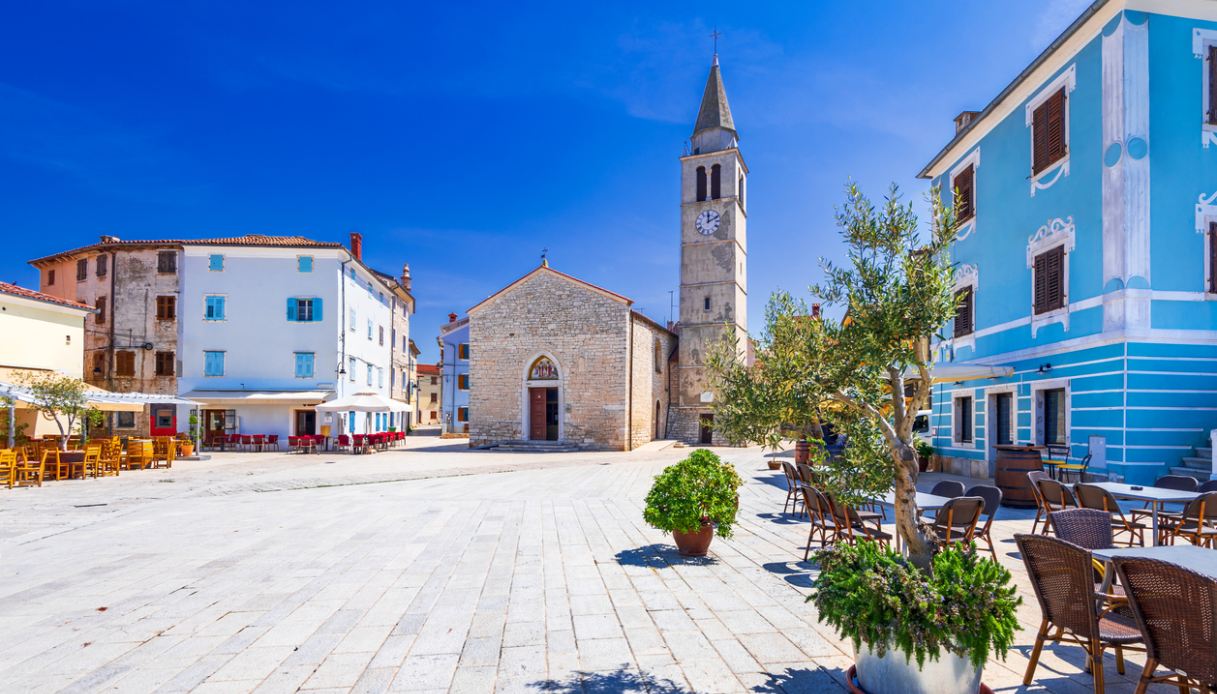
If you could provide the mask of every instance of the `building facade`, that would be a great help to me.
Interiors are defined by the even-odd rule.
[[[935,386],[931,418],[934,445],[950,469],[981,476],[992,473],[997,444],[1065,445],[1076,460],[1091,455],[1091,470],[1144,484],[1173,469],[1207,478],[1211,469],[1210,434],[1217,420],[1217,2],[1109,0],[1092,4],[1057,41],[983,109],[958,116],[955,136],[920,174],[953,196],[959,232],[954,254],[959,311],[936,346],[939,363],[991,369],[983,378]]]
[[[434,364],[418,364],[416,368],[417,372],[419,398],[415,421],[415,429],[435,429],[441,426],[441,413],[443,405],[444,390],[442,386],[442,381],[440,367]]]
[[[414,311],[414,299],[411,293],[412,281],[409,266],[403,265],[401,276],[395,278],[386,273],[376,272],[382,282],[389,290],[392,325],[390,336],[391,349],[390,388],[390,396],[394,399],[408,404],[412,402],[412,390],[414,386],[414,360],[416,355],[412,353],[412,346],[410,336],[410,318]]]
[[[467,317],[458,319],[457,314],[451,313],[448,322],[440,327],[439,343],[441,356],[442,414],[441,412],[442,434],[469,434],[469,406],[471,382],[469,376],[470,350],[469,321]]]

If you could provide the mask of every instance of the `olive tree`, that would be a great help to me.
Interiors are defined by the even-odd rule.
[[[88,398],[88,387],[84,381],[54,372],[43,372],[28,375],[22,378],[22,382],[30,391],[30,403],[43,417],[56,423],[61,435],[60,444],[61,450],[67,450],[68,438],[75,429],[89,419],[91,410]]]

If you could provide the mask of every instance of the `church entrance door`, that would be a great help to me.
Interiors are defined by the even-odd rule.
[[[701,414],[699,418],[699,444],[708,445],[712,444],[713,428],[713,414]]]
[[[558,440],[558,425],[559,413],[557,388],[535,388],[529,388],[529,440],[539,440],[554,441]]]

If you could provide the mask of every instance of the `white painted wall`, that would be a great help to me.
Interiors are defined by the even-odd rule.
[[[84,339],[84,311],[4,294],[0,294],[0,334],[7,338],[0,341],[0,367],[52,370],[74,378],[82,378]]]

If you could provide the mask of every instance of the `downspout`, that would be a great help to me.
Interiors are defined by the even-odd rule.
[[[628,314],[629,321],[627,359],[627,392],[626,425],[626,434],[625,451],[632,450],[632,432],[633,394],[632,390],[633,380],[633,374],[634,320],[632,313]]]

